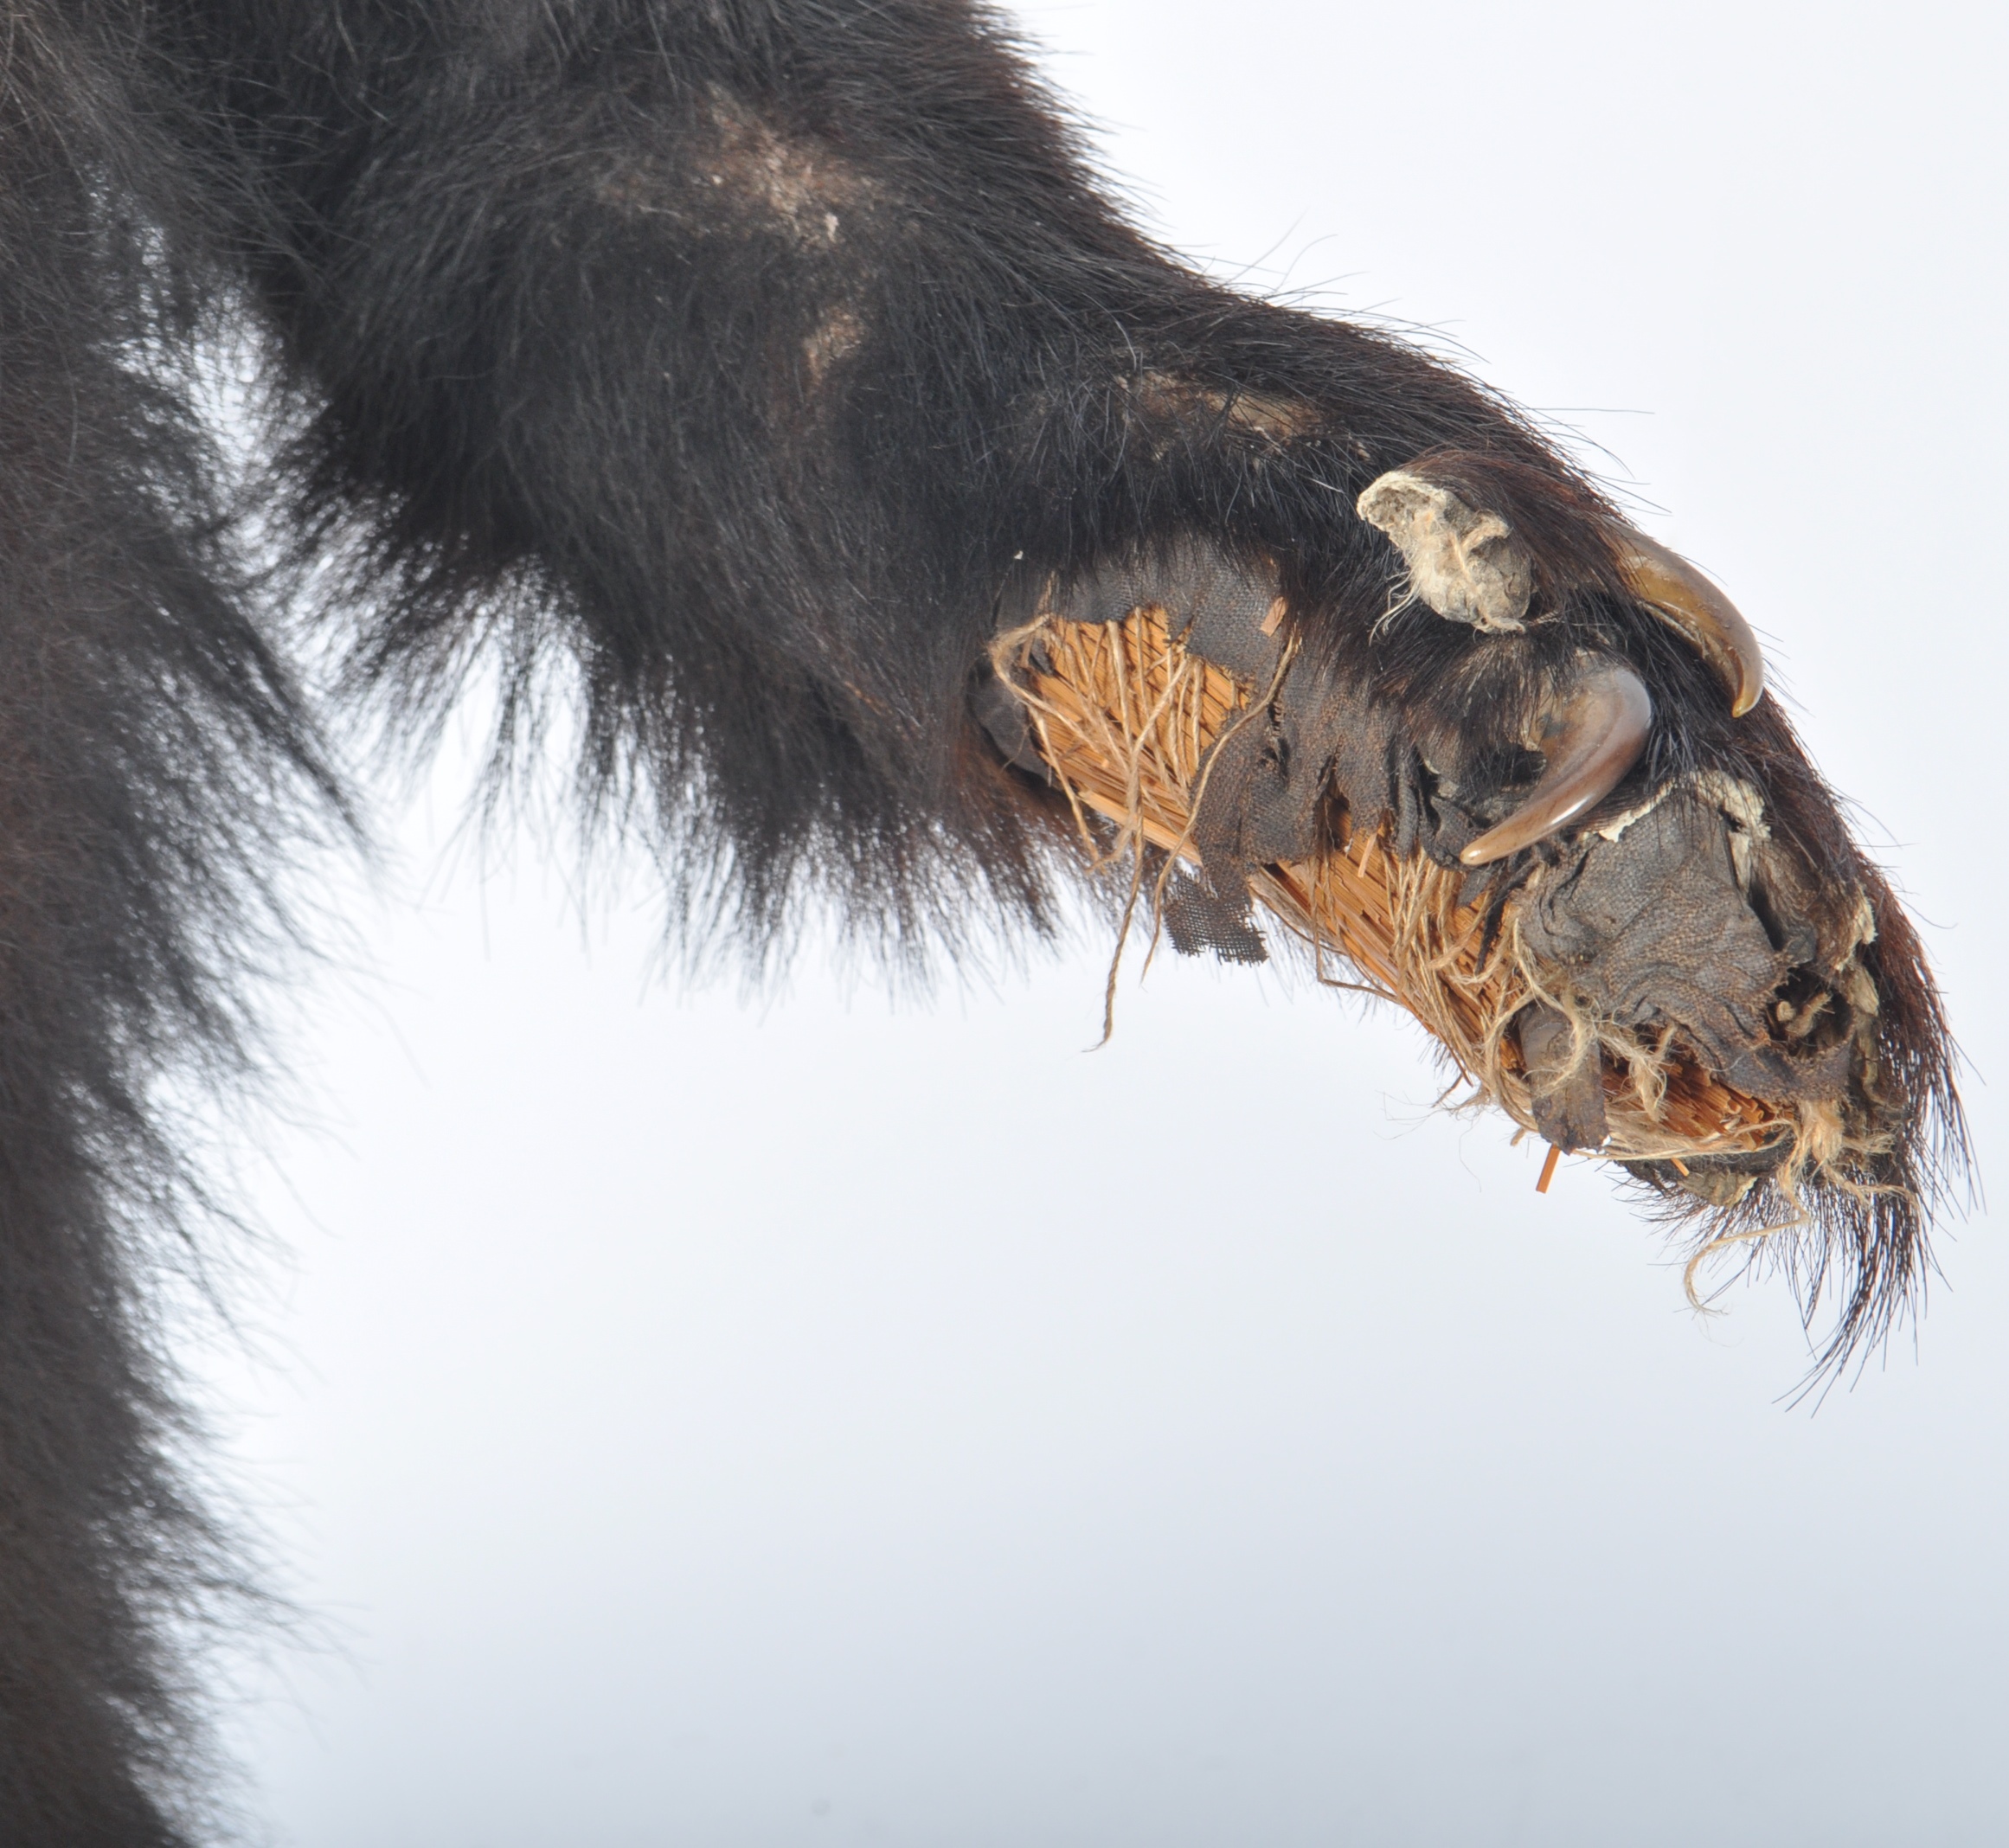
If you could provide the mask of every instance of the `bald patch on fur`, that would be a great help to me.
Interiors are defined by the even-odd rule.
[[[848,305],[840,305],[826,311],[803,343],[804,379],[810,392],[819,391],[831,371],[856,352],[864,343],[864,326],[857,313]]]
[[[1314,427],[1317,414],[1310,404],[1260,393],[1228,391],[1161,371],[1147,371],[1117,380],[1133,407],[1152,423],[1198,426],[1211,433],[1223,432],[1256,438],[1275,447],[1284,447]]]
[[[704,103],[695,151],[688,146],[645,164],[631,160],[601,177],[595,189],[599,200],[629,215],[671,218],[701,234],[781,234],[799,247],[835,248],[844,241],[847,219],[874,202],[878,188],[820,138],[780,126],[735,94],[714,90]]]

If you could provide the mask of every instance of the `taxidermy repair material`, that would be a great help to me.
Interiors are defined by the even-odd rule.
[[[1512,405],[1388,332],[1278,306],[1211,282],[1140,234],[1095,183],[1075,132],[993,14],[951,0],[16,0],[0,52],[0,1840],[69,1848],[184,1843],[207,1832],[202,1760],[180,1639],[237,1574],[183,1474],[186,1434],[151,1304],[205,1201],[164,1099],[191,1075],[228,1081],[247,1067],[243,991],[286,933],[273,869],[354,818],[296,661],[340,656],[331,699],[430,738],[471,673],[500,678],[497,777],[523,764],[549,700],[583,713],[580,810],[648,840],[678,930],[762,959],[814,902],[895,959],[1051,927],[1070,890],[1107,902],[1114,928],[1243,963],[1293,946],[1322,973],[1407,1008],[1473,1093],[1554,1147],[1595,1156],[1700,1252],[1745,1239],[1834,1313],[1828,1364],[1879,1340],[1916,1291],[1930,1212],[1965,1158],[1947,1026],[1916,934],[1766,690],[1758,645],[1724,591],[1639,531]],[[202,413],[220,350],[254,355],[257,492],[244,497]]]

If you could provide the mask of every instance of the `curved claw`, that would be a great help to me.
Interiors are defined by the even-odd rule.
[[[1723,591],[1691,562],[1628,525],[1615,529],[1619,566],[1632,592],[1686,638],[1723,682],[1730,696],[1732,715],[1741,717],[1756,704],[1764,687],[1762,651],[1749,624]]]
[[[1645,744],[1653,717],[1652,700],[1643,683],[1627,668],[1608,661],[1595,666],[1579,680],[1568,703],[1547,727],[1539,745],[1548,767],[1521,808],[1463,848],[1459,858],[1468,867],[1487,864],[1544,839],[1601,800],[1633,768]]]

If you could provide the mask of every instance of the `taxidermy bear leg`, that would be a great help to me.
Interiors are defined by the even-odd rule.
[[[1961,1152],[1944,1024],[1914,936],[1763,688],[1757,644],[1722,591],[1632,528],[1511,408],[1393,338],[1246,298],[1206,282],[1139,237],[1092,187],[1070,135],[989,14],[960,3],[389,5],[331,11],[221,0],[183,16],[175,67],[215,74],[209,158],[244,176],[237,252],[311,424],[296,478],[305,532],[363,518],[376,600],[356,665],[429,724],[481,632],[499,638],[525,713],[539,661],[569,657],[587,693],[588,805],[650,804],[685,912],[761,944],[812,880],[902,950],[998,913],[1040,921],[1060,858],[1165,856],[1148,882],[1179,940],[1256,954],[1251,900],[1411,1007],[1485,1094],[1559,1145],[1597,1148],[1711,1237],[1797,1223],[1802,1281],[1839,1293],[1839,1357],[1909,1299],[1941,1156]],[[1225,677],[1154,795],[1130,773],[1195,661]],[[1070,631],[1127,626],[1124,675],[1042,673]],[[1107,790],[1054,730],[1066,697],[1104,738]],[[1345,874],[1336,850],[1357,836],[1388,850]],[[1197,879],[1220,927],[1185,928]]]
[[[1261,954],[1255,902],[1402,997],[1502,1101],[1561,1144],[1603,1147],[1717,1232],[1809,1212],[1791,1261],[1840,1300],[1832,1357],[1882,1332],[1917,1280],[1937,1155],[1960,1150],[1946,1031],[1913,935],[1768,698],[1748,632],[1719,594],[1634,533],[1523,420],[1469,381],[1385,336],[1236,296],[1149,245],[1094,189],[1073,135],[988,11],[947,0],[94,0],[31,17],[7,42],[5,603],[0,605],[0,1832],[22,1843],[164,1842],[181,1734],[157,1616],[218,1576],[170,1463],[177,1428],[150,1347],[134,1254],[174,1224],[180,1171],[147,1106],[164,1068],[234,1048],[228,993],[272,819],[301,812],[318,774],[287,682],[240,610],[189,423],[165,383],[192,301],[252,323],[283,407],[274,506],[352,638],[346,694],[382,697],[424,734],[484,648],[504,667],[504,746],[532,741],[549,671],[575,675],[586,719],[582,805],[650,831],[682,926],[766,951],[814,886],[897,956],[1003,921],[1041,928],[1055,886],[1127,847],[1190,943]],[[1651,1139],[1678,1105],[1718,1116]]]

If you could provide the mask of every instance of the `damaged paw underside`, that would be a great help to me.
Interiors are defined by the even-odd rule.
[[[1831,1281],[1845,1298],[1838,1351],[1887,1319],[1916,1280],[1928,1200],[1958,1124],[1936,1004],[1902,916],[1866,864],[1817,864],[1749,778],[1693,765],[1657,777],[1645,762],[1569,827],[1488,864],[1471,865],[1470,846],[1523,804],[1544,768],[1534,736],[1491,736],[1408,715],[1300,644],[1269,575],[1192,544],[1142,567],[1106,568],[1077,586],[1041,585],[1004,623],[979,711],[1006,758],[1058,791],[1095,859],[1127,871],[1131,916],[1142,906],[1179,950],[1258,962],[1276,927],[1310,952],[1322,977],[1355,980],[1421,1019],[1473,1092],[1555,1145],[1615,1161],[1709,1242],[1790,1230],[1771,1250],[1814,1296]],[[1907,962],[1900,980],[1880,983],[1879,927],[1893,912]]]

